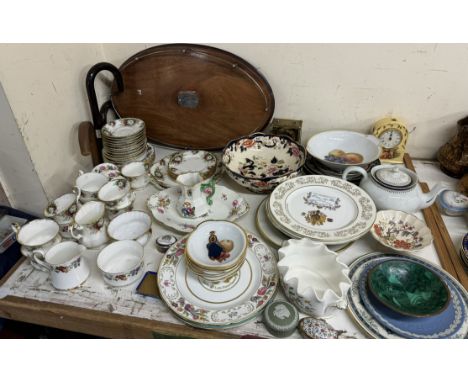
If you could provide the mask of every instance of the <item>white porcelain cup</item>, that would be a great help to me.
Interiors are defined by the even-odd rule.
[[[35,261],[47,269],[50,273],[52,285],[57,289],[64,290],[75,288],[82,284],[88,277],[90,273],[90,269],[85,258],[82,255],[86,247],[75,242],[71,241],[65,241],[55,245],[47,251],[41,250],[33,250],[33,256]]]
[[[144,266],[143,259],[144,253],[143,246],[137,242],[132,240],[123,240],[114,242],[105,247],[99,254],[97,258],[97,265],[106,283],[112,286],[118,287],[128,285],[141,279],[144,272]]]
[[[105,203],[107,207],[113,208],[122,203],[125,198],[129,197],[130,188],[130,184],[128,180],[123,177],[116,177],[108,182],[99,190],[98,195],[99,200]]]
[[[136,211],[132,211],[123,213],[111,220],[107,229],[108,235],[115,240],[135,240],[144,246],[151,236],[151,217],[146,212],[134,210]]]
[[[93,172],[85,173],[80,170],[79,175],[75,182],[75,186],[72,191],[77,195],[77,199],[84,203],[92,200],[96,200],[98,196],[98,192],[102,186],[108,182],[108,178],[104,175],[99,173]]]
[[[75,216],[75,223],[70,228],[70,233],[72,237],[88,248],[96,248],[108,242],[109,238],[106,232],[108,221],[105,215],[106,210],[104,202],[95,201],[91,201],[84,204],[77,212]],[[75,232],[80,230],[80,233]]]
[[[122,167],[122,174],[130,180],[131,186],[132,189],[136,190],[144,188],[149,182],[148,171],[148,167],[145,163],[141,162],[132,162]]]
[[[14,223],[12,226],[13,231],[15,232],[18,243],[22,245],[20,250],[22,254],[30,259],[32,265],[37,269],[42,271],[46,270],[43,266],[36,262],[33,256],[33,251],[40,249],[46,251],[56,244],[60,242],[62,239],[59,233],[59,225],[54,221],[50,219],[37,219],[31,221],[20,227],[18,224]]]
[[[78,208],[76,195],[73,193],[68,193],[61,196],[48,204],[44,211],[44,216],[48,218],[52,218],[60,225],[71,223],[76,212]]]

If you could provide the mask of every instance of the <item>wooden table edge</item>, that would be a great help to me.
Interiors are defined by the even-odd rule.
[[[0,300],[0,317],[13,320],[19,321],[102,337],[113,338],[188,338],[211,339],[232,339],[241,337],[228,333],[219,331],[199,329],[183,324],[168,323],[159,321],[84,308],[35,300],[13,296],[7,296]],[[0,281],[1,287],[26,259],[22,257],[17,262]]]

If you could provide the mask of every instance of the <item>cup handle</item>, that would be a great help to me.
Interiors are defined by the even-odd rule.
[[[347,177],[349,173],[354,172],[358,172],[362,174],[365,180],[368,176],[367,171],[362,168],[363,167],[356,166],[353,166],[346,168],[342,175],[342,179],[347,181]]]
[[[80,169],[79,171],[78,169],[78,173],[79,175],[77,176],[80,176],[84,174],[84,171]]]
[[[51,271],[52,269],[53,268],[38,256],[40,255],[43,259],[45,255],[45,251],[40,249],[39,249],[37,250],[32,251],[32,256],[31,261],[34,261],[39,267],[44,269],[46,271]]]
[[[30,258],[32,258],[32,251],[28,249],[24,246],[21,246],[20,251],[23,256]]]
[[[72,192],[76,195],[76,201],[78,205],[79,201],[79,200],[81,196],[81,189],[79,187],[75,186],[72,188]]]
[[[77,240],[81,240],[83,236],[82,234],[77,234],[73,231],[76,230],[82,230],[82,228],[77,224],[75,223],[69,226],[69,231],[72,237]]]

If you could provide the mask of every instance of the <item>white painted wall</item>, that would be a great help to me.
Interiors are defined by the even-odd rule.
[[[276,98],[275,117],[303,119],[304,141],[315,132],[331,129],[350,129],[367,132],[374,121],[384,116],[393,115],[406,120],[410,127],[417,127],[410,137],[408,150],[414,157],[433,158],[438,148],[455,132],[456,121],[468,113],[468,44],[405,44],[212,44],[241,56],[258,68],[270,82]],[[48,196],[54,197],[70,189],[78,167],[90,168],[90,161],[79,154],[76,126],[82,121],[91,119],[83,79],[90,66],[104,59],[119,66],[126,58],[152,44],[49,44],[27,45],[0,45],[0,78],[40,179]]]

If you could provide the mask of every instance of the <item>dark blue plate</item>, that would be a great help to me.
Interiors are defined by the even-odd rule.
[[[365,307],[372,316],[382,325],[396,334],[406,338],[432,338],[436,339],[449,338],[458,331],[466,318],[466,312],[462,301],[462,297],[449,279],[444,277],[443,273],[437,272],[445,281],[450,291],[451,299],[447,308],[442,312],[436,315],[428,317],[411,317],[400,314],[390,309],[378,301],[367,289],[367,276],[369,272],[376,264],[375,261],[373,264],[369,264],[361,274],[359,280],[359,294]]]

